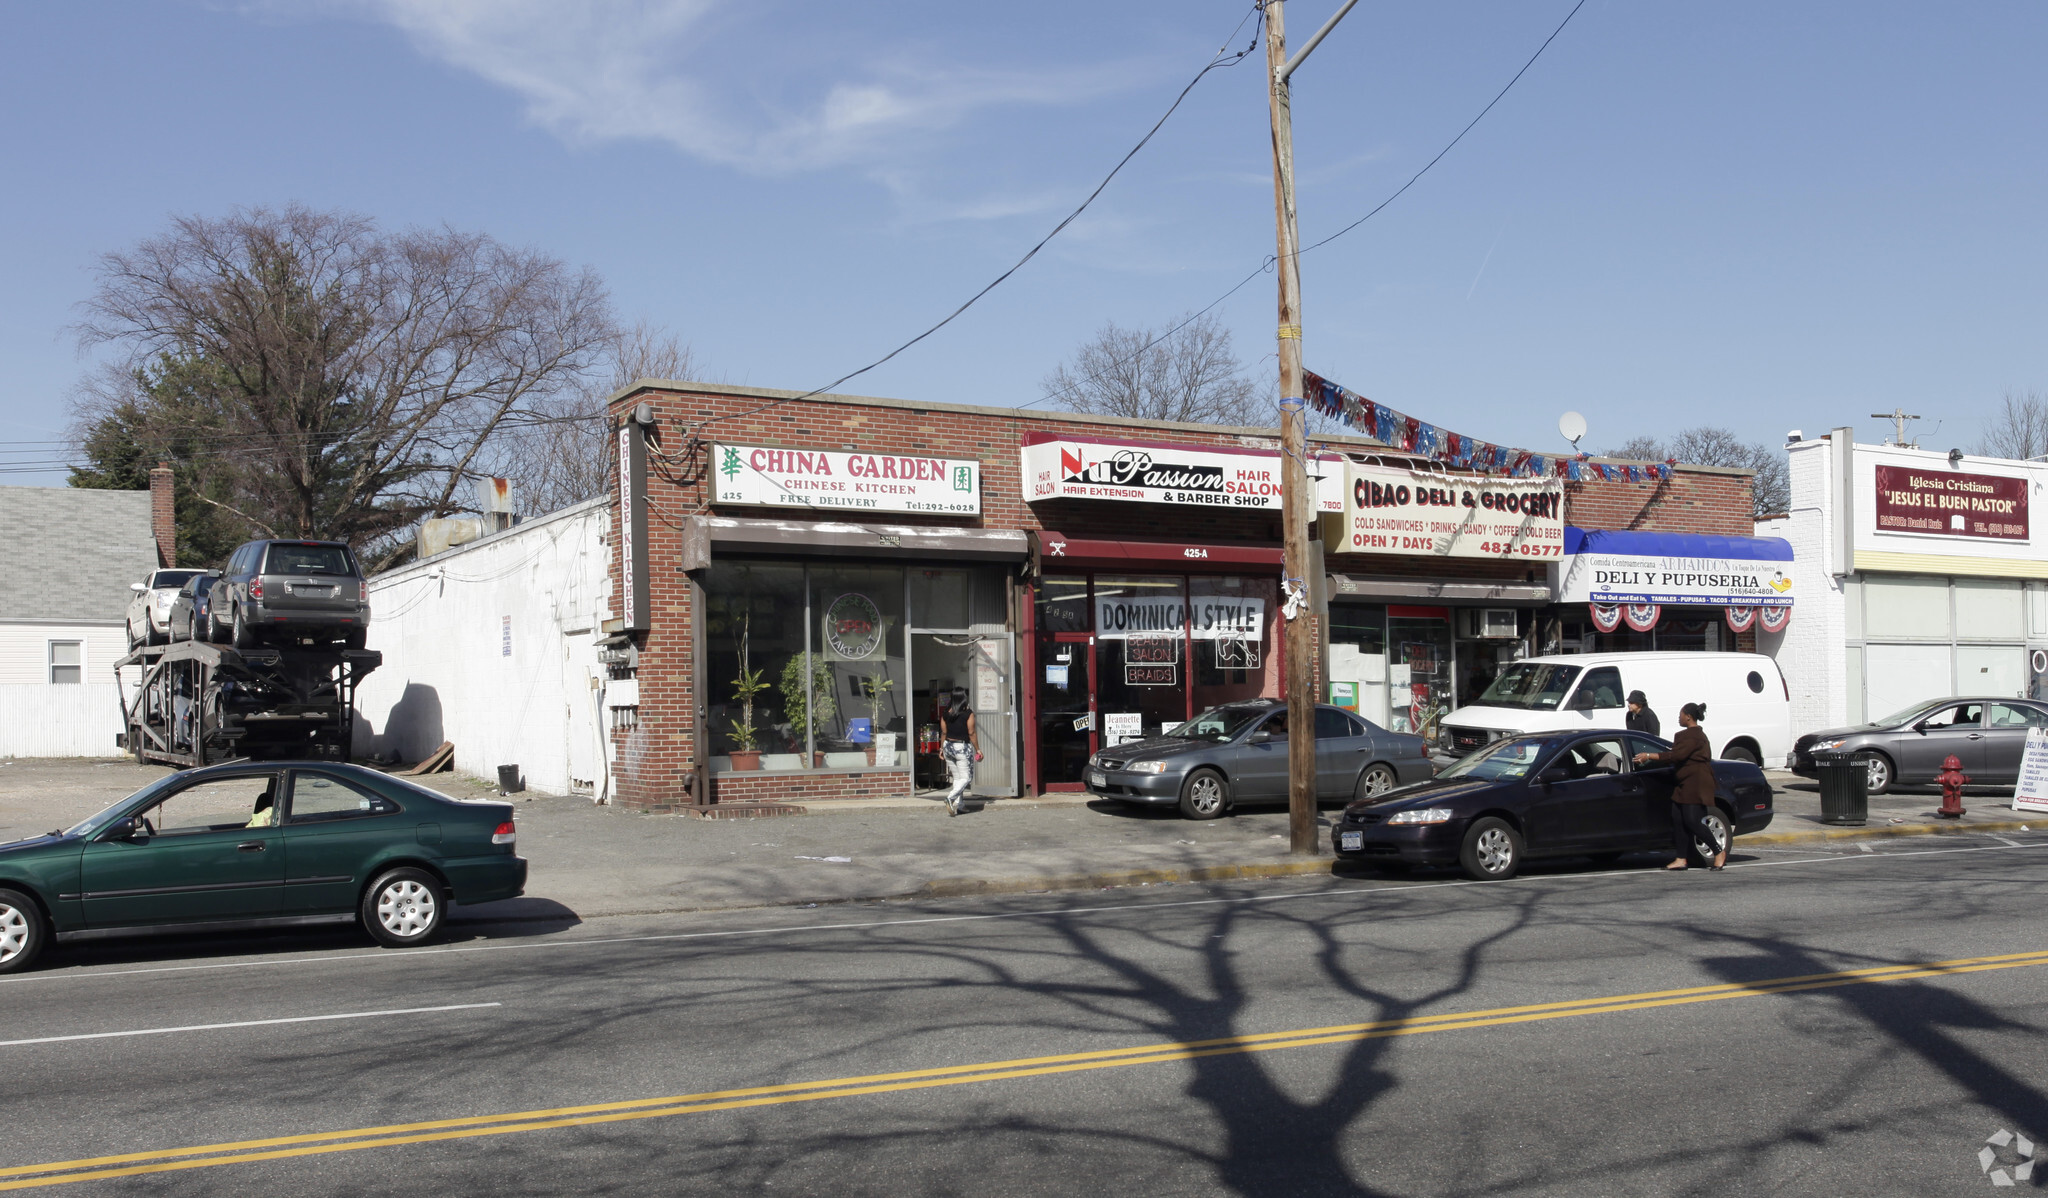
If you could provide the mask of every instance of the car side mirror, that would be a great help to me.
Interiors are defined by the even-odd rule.
[[[1271,731],[1262,728],[1253,732],[1249,738],[1248,743],[1259,744],[1270,742],[1273,739]]]
[[[1571,773],[1567,768],[1560,766],[1552,766],[1541,771],[1538,776],[1538,780],[1546,787],[1571,780]]]
[[[1929,726],[1928,721],[1921,721],[1915,723],[1912,727],[1915,732],[1920,734],[1925,735]]]
[[[144,583],[140,582],[130,583],[130,589],[138,593],[146,591],[148,589]]]
[[[1582,693],[1574,696],[1567,706],[1567,710],[1582,711],[1592,710],[1594,706],[1593,695]]]
[[[140,821],[133,817],[125,817],[111,823],[102,834],[101,840],[118,840],[139,843],[146,842],[149,838]]]

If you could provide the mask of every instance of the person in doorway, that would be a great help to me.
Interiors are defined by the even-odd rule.
[[[955,688],[950,702],[941,714],[943,744],[942,753],[951,777],[951,789],[946,800],[949,816],[957,816],[961,811],[966,791],[972,780],[973,762],[981,756],[975,746],[975,716],[969,705],[966,688]]]
[[[1679,719],[1681,727],[1670,750],[1660,753],[1636,753],[1635,765],[1676,766],[1676,784],[1670,801],[1675,857],[1665,868],[1675,871],[1689,868],[1688,851],[1695,840],[1710,844],[1715,839],[1706,817],[1713,809],[1714,783],[1709,742],[1698,726],[1705,716],[1706,704],[1689,702],[1682,707]],[[1724,842],[1713,857],[1709,868],[1718,872],[1726,866],[1727,848]]]
[[[1643,732],[1652,736],[1661,736],[1661,722],[1654,710],[1649,707],[1645,693],[1640,689],[1631,691],[1627,697],[1627,707],[1626,726],[1629,730]]]

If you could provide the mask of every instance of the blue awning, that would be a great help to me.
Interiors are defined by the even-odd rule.
[[[1564,554],[1603,553],[1649,557],[1692,558],[1769,562],[1790,562],[1794,560],[1792,547],[1787,540],[1777,537],[1750,537],[1668,532],[1592,529],[1584,529],[1569,525],[1564,528]]]

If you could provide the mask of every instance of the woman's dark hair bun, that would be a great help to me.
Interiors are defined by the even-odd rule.
[[[1707,707],[1706,703],[1695,702],[1685,704],[1681,713],[1690,715],[1696,721],[1704,721],[1706,717]]]

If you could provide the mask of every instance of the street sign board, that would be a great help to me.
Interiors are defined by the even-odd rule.
[[[2048,812],[2048,729],[2034,727],[2029,729],[2012,805],[2015,811]]]

